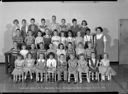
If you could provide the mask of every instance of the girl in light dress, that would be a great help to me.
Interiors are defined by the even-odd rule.
[[[20,52],[20,53],[23,57],[25,59],[29,51],[26,49],[26,45],[24,44],[23,43],[21,51]]]
[[[60,42],[60,36],[58,36],[58,31],[56,30],[54,30],[53,35],[51,41],[54,45],[55,47],[56,48],[57,48]]]
[[[32,57],[32,54],[30,53],[28,53],[26,58],[24,62],[24,69],[23,69],[25,74],[24,79],[26,80],[28,73],[30,73],[30,79],[33,79],[32,73],[36,72],[35,71],[35,61]]]
[[[66,53],[64,45],[61,43],[58,45],[57,54],[56,52],[58,59],[61,54],[67,55],[66,54]]]
[[[62,31],[60,33],[60,43],[63,43],[64,46],[66,46],[66,40],[65,33],[66,32]]]
[[[76,55],[78,58],[80,54],[84,54],[85,56],[85,51],[84,46],[82,42],[81,41],[78,45],[78,47],[76,49]]]
[[[78,30],[77,35],[75,39],[75,46],[78,47],[78,45],[80,42],[85,43],[82,41],[84,41],[81,35],[81,32],[79,31]]]
[[[24,60],[23,61],[22,56],[19,54],[18,53],[17,58],[14,63],[15,65],[15,67],[12,73],[14,82],[17,82],[18,81],[18,77],[20,82],[22,80],[23,82],[23,74]]]
[[[110,80],[111,80],[111,76],[114,75],[112,76],[116,75],[116,73],[112,68],[110,65],[110,61],[108,57],[108,54],[106,53],[105,52],[102,60],[101,60],[99,69],[99,73],[101,73],[101,80],[105,80],[105,76],[107,76],[107,79]]]
[[[37,49],[39,49],[39,45],[42,41],[44,43],[43,37],[42,36],[42,32],[40,31],[38,31],[37,36],[35,39],[35,44]]]
[[[84,54],[80,54],[79,56],[78,65],[78,71],[79,75],[80,83],[82,83],[82,73],[86,73],[87,78],[87,82],[91,82],[90,81],[88,70],[89,70],[87,63],[88,63],[85,59],[85,55]]]
[[[91,34],[91,31],[88,27],[86,30],[86,33],[84,37],[84,41],[85,49],[88,48],[88,42],[92,42],[93,40],[93,38]]]
[[[45,55],[42,53],[40,53],[37,60],[36,67],[36,81],[39,81],[39,73],[41,78],[40,81],[42,82],[44,79],[43,78],[44,74],[46,78],[46,64]],[[47,79],[45,79],[45,80],[46,80]]]
[[[48,56],[47,63],[46,61],[47,70],[47,74],[48,78],[50,78],[50,74],[52,74],[52,77],[55,77],[55,74],[53,73],[56,73],[57,64],[57,60],[55,58],[55,54],[51,52],[50,52]]]

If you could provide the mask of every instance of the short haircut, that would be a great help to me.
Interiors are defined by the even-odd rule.
[[[73,17],[72,22],[76,21],[78,20],[74,18]]]
[[[20,29],[16,29],[16,31],[19,30],[20,32]]]
[[[23,57],[19,52],[17,55],[17,59],[19,57],[23,58]]]
[[[35,21],[35,19],[33,18],[29,19],[32,21],[32,20]]]
[[[26,22],[26,19],[22,19],[22,22]]]
[[[18,19],[14,19],[13,21],[13,25],[16,21],[19,25],[19,23]]]
[[[97,26],[95,30],[97,31],[97,29],[100,29],[101,32],[103,32],[103,28],[99,26],[98,28]]]
[[[60,35],[61,38],[61,33],[64,33],[64,38],[66,35],[64,31],[60,31],[59,35]]]
[[[56,18],[56,16],[55,15],[51,16]]]
[[[89,25],[88,24],[86,20],[82,20],[81,26],[82,24],[83,26],[83,22],[85,22],[85,25]]]
[[[73,38],[73,34],[72,30],[68,30],[68,34],[70,32],[72,35]]]
[[[60,19],[66,21],[66,19],[62,18],[64,19]]]
[[[59,57],[62,56],[66,56],[64,54],[60,54]]]
[[[43,18],[42,17],[41,22],[46,20]]]

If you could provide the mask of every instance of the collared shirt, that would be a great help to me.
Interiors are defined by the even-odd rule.
[[[57,61],[54,59],[48,59],[47,62],[47,67],[56,67],[57,65]]]
[[[103,33],[99,34],[97,34],[96,37],[96,39],[100,39],[103,35]],[[103,38],[104,43],[105,42],[107,41],[106,36],[103,37]]]

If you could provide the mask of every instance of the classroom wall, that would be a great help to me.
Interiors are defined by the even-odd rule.
[[[122,2],[99,2],[95,3],[91,2],[86,2],[82,1],[84,2],[64,2],[66,3],[58,2],[22,2],[4,3],[0,4],[0,46],[0,62],[4,62],[4,52],[8,51],[12,46],[11,32],[12,22],[15,18],[18,19],[19,19],[20,23],[23,18],[27,19],[28,23],[29,23],[30,18],[34,17],[35,18],[37,23],[40,24],[40,19],[43,18],[50,19],[51,21],[51,16],[54,15],[58,16],[57,17],[57,22],[60,22],[61,18],[65,18],[69,24],[70,23],[71,23],[72,18],[74,18],[78,19],[78,24],[79,22],[80,24],[83,19],[87,20],[87,21],[89,25],[87,25],[91,28],[92,32],[94,32],[94,28],[98,26],[102,26],[106,35],[108,40],[107,44],[107,51],[110,55],[110,60],[113,61],[118,61],[118,33],[119,29],[118,25],[119,23],[118,21],[119,19],[128,18],[128,13],[126,12],[128,8],[128,3]]]

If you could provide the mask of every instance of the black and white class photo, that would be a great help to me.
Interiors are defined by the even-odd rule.
[[[85,93],[94,92],[90,94],[98,92],[109,92],[106,94],[110,94],[116,92],[116,94],[128,94],[128,11],[127,13],[128,5],[128,0],[121,0],[111,1],[61,1],[27,2],[1,2],[0,5],[0,93],[14,92],[23,93],[29,92],[34,93],[34,92],[47,93],[52,92],[56,93],[79,92],[87,92]]]

